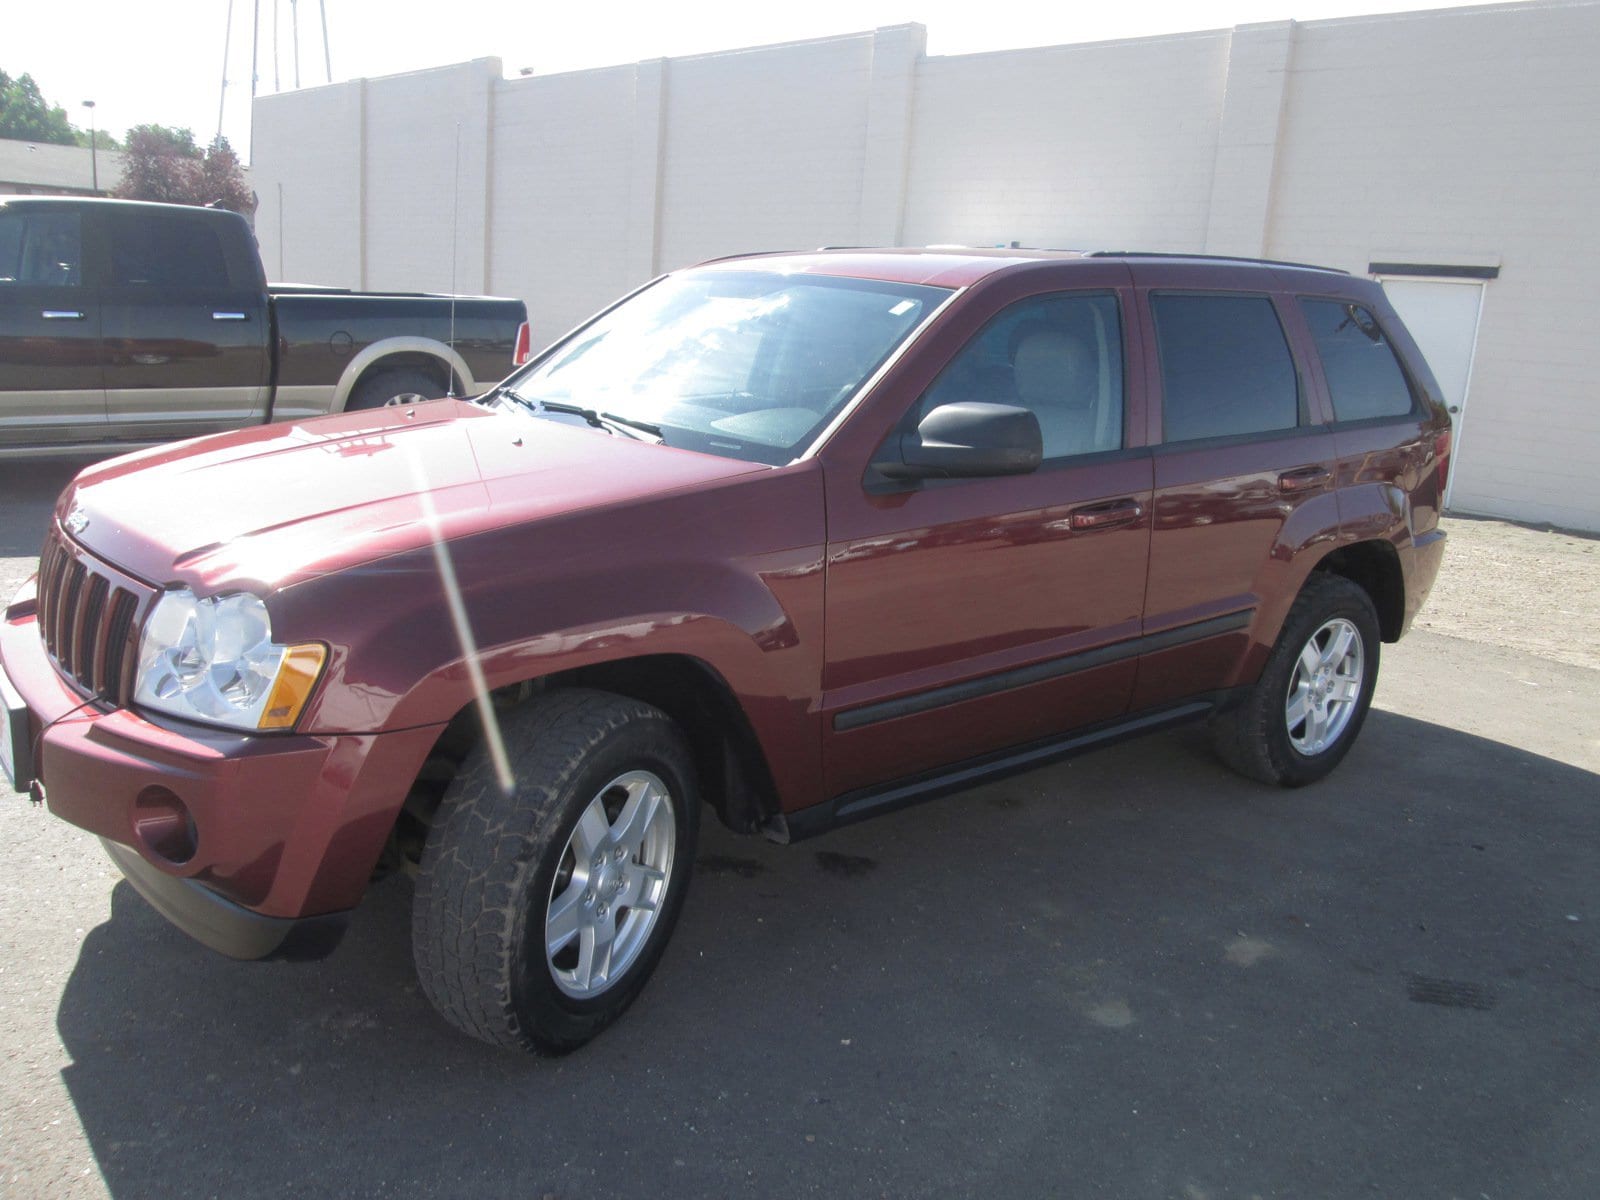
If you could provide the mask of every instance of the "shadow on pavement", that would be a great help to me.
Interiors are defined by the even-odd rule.
[[[409,960],[408,882],[376,887],[336,956],[314,965],[233,964],[190,944],[119,883],[109,921],[88,935],[58,1010],[72,1098],[112,1195],[830,1196],[900,1195],[1246,1196],[1250,1195],[1587,1196],[1599,1195],[1600,967],[1595,899],[1600,777],[1499,744],[1376,710],[1356,751],[1332,780],[1294,794],[1243,783],[1214,764],[1201,730],[1183,731],[984,788],[786,849],[708,829],[689,906],[660,971],[630,1015],[595,1044],[559,1062],[510,1057],[450,1033],[417,992]]]

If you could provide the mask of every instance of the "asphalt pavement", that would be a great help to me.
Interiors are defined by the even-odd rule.
[[[0,1194],[22,1197],[772,1197],[805,1196],[1575,1198],[1600,1196],[1600,672],[1436,634],[1416,634],[1385,652],[1377,705],[1356,748],[1332,779],[1293,793],[1235,778],[1211,756],[1202,727],[1160,735],[784,848],[707,827],[684,917],[658,973],[630,1014],[589,1048],[559,1061],[514,1057],[457,1036],[429,1010],[411,974],[408,880],[377,885],[335,956],[316,964],[239,964],[214,956],[169,927],[117,875],[93,839],[16,797],[0,802]],[[0,587],[7,593],[27,574],[64,467],[0,465]]]

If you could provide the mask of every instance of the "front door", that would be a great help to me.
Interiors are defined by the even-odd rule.
[[[100,359],[100,305],[98,289],[84,279],[82,222],[78,210],[62,206],[47,208],[18,203],[0,210],[0,446],[44,445],[71,442],[95,443],[105,440],[106,416]]]
[[[1001,307],[907,406],[896,430],[911,429],[935,406],[960,401],[999,402],[1031,409],[1040,420],[1046,462],[1032,475],[908,483],[873,478],[857,460],[825,461],[829,513],[823,761],[829,793],[842,795],[1121,715],[1131,696],[1149,542],[1150,458],[1130,431],[1125,342],[1127,290],[1109,268],[1105,290],[1040,294]]]

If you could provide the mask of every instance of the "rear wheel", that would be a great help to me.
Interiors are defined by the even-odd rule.
[[[363,378],[352,391],[346,405],[346,411],[360,410],[422,402],[445,396],[449,388],[439,379],[419,367],[394,367],[380,370]]]
[[[700,803],[690,752],[679,727],[653,706],[606,693],[575,689],[551,693],[505,719],[503,730],[515,782],[510,794],[502,791],[486,751],[475,752],[445,795],[423,854],[413,915],[413,953],[424,992],[452,1025],[489,1043],[550,1054],[563,1053],[583,1044],[620,1016],[641,990],[665,948],[686,892],[695,851]]]
[[[1329,774],[1349,750],[1368,712],[1378,672],[1380,637],[1375,609],[1365,589],[1342,577],[1316,572],[1306,584],[1293,606],[1259,680],[1239,705],[1212,718],[1213,740],[1220,757],[1236,771],[1263,782],[1293,787],[1308,784]]]

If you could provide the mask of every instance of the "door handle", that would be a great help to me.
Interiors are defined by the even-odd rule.
[[[215,321],[243,321],[248,319],[248,315],[244,312],[232,311],[214,311],[211,318]]]
[[[1143,516],[1144,508],[1138,501],[1124,500],[1107,504],[1090,506],[1072,511],[1070,515],[1070,525],[1073,530],[1092,530],[1127,524],[1137,521]]]
[[[80,320],[84,318],[84,312],[73,310],[42,310],[41,317],[46,320]]]
[[[1286,472],[1280,475],[1278,481],[1280,491],[1287,493],[1303,492],[1323,488],[1330,482],[1332,477],[1331,471],[1327,467],[1319,465]]]

